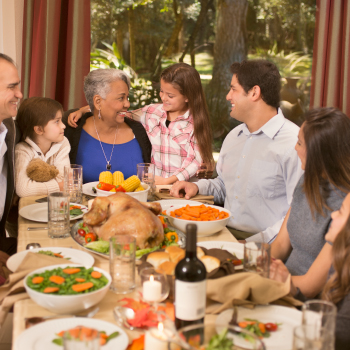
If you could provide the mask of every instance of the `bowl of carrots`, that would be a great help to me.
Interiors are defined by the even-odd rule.
[[[165,211],[171,225],[185,233],[187,224],[192,223],[197,224],[197,234],[199,237],[208,236],[220,231],[226,226],[231,216],[230,211],[224,208],[212,205],[188,205],[185,206],[173,207]]]
[[[71,266],[65,264],[49,266],[35,270],[27,275],[24,280],[24,286],[28,294],[33,301],[52,312],[60,314],[70,314],[82,311],[97,304],[103,299],[107,292],[111,283],[111,277],[108,273],[101,269],[96,267],[87,268],[79,266]]]

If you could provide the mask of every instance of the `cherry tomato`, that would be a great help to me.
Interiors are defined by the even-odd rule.
[[[80,236],[85,237],[86,233],[84,229],[81,228],[77,230],[77,232]]]
[[[85,242],[88,243],[95,241],[96,241],[96,235],[94,233],[90,232],[86,234],[85,237]]]
[[[265,326],[266,330],[272,332],[277,330],[278,326],[277,324],[273,323],[266,323]]]
[[[82,226],[85,227],[87,227],[86,223],[84,222]]]

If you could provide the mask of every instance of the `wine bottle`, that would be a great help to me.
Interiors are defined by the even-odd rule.
[[[194,324],[203,323],[204,321],[206,302],[206,269],[204,265],[197,257],[197,224],[188,224],[186,227],[186,253],[185,258],[179,261],[175,269],[175,324],[177,329]]]

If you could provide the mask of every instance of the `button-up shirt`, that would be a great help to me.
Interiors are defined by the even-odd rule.
[[[174,121],[170,122],[169,127],[166,126],[167,114],[164,110],[162,104],[154,104],[146,106],[142,110],[142,114],[140,120],[146,130],[152,146],[152,163],[155,164],[155,175],[167,178],[174,175],[180,180],[188,180],[195,175],[200,166],[202,159],[200,153],[199,147],[194,137],[194,130],[193,118],[188,111],[183,115],[176,118]]]
[[[278,233],[284,218],[290,206],[294,189],[302,173],[301,163],[294,148],[297,141],[299,127],[285,118],[279,108],[277,114],[258,130],[251,133],[245,124],[241,124],[230,132],[224,141],[217,164],[218,178],[209,180],[201,180],[197,183],[200,194],[209,194],[214,195],[215,202],[222,203],[233,214],[227,226],[243,231],[253,233],[260,233],[247,239],[247,241],[266,242],[271,242]]]
[[[3,215],[5,204],[7,188],[7,163],[5,159],[5,155],[7,150],[7,146],[5,142],[5,138],[8,130],[7,129],[3,123],[1,123],[0,126],[0,219],[1,221]]]

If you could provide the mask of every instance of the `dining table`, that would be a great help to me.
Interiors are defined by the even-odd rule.
[[[70,237],[62,239],[48,237],[47,227],[47,223],[35,222],[19,216],[18,227],[18,243],[17,252],[24,251],[29,243],[38,243],[43,247],[59,247],[72,248],[87,251],[77,243]],[[25,318],[47,316],[55,314],[38,305],[29,298],[23,300],[17,301],[14,306],[13,317],[13,334],[12,349],[15,349],[15,344],[16,340],[25,329]],[[113,308],[119,304],[120,300],[126,297],[137,298],[139,295],[137,290],[129,294],[116,294],[109,290],[103,300],[98,304],[99,309],[94,318],[117,324],[113,315]],[[213,241],[217,241],[238,242],[225,226],[221,231],[206,237],[198,237],[198,242]],[[94,266],[101,268],[109,273],[109,260],[99,255],[93,253],[89,253],[95,258]],[[31,196],[21,198],[19,202],[19,209],[32,204],[36,203],[36,200],[44,196]],[[129,338],[129,342],[140,336],[141,333],[137,331],[131,331],[124,328]],[[208,314],[205,318],[205,322],[214,322],[217,316]],[[39,227],[40,229],[29,231],[29,227]],[[84,195],[83,205],[87,203],[87,199]]]

